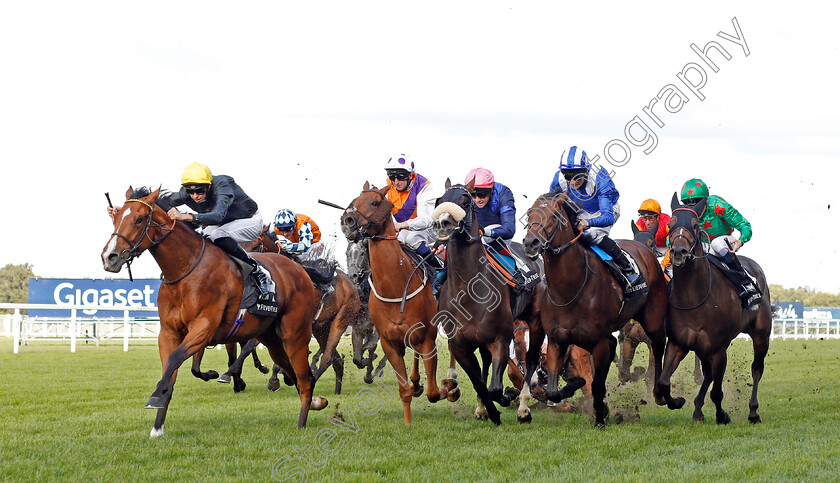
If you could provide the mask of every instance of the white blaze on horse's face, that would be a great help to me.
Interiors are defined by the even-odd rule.
[[[108,261],[108,256],[115,252],[116,246],[118,241],[118,237],[114,234],[112,235],[107,244],[101,255],[103,266],[106,271],[113,271],[113,266],[109,265]],[[131,213],[131,207],[125,209],[119,225],[115,229],[115,233],[119,233],[122,226],[123,222]]]

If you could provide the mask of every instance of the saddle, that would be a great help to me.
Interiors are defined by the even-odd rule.
[[[488,260],[503,276],[508,281],[508,285],[512,286],[516,292],[528,292],[541,281],[541,274],[524,262],[525,257],[522,245],[513,243],[515,244],[505,244],[500,247],[493,244],[485,245],[485,253],[489,255]]]
[[[622,251],[629,262],[634,271],[638,276],[636,283],[630,285],[622,270],[612,257],[597,246],[593,245],[587,246],[605,263],[621,286],[624,288],[624,293],[626,298],[634,298],[648,293],[649,287],[645,279],[641,273],[635,259],[628,253],[622,249]]]
[[[276,290],[276,284],[271,278],[269,282],[270,288],[269,293],[263,296],[260,294],[257,283],[251,275],[253,270],[251,266],[233,257],[230,257],[241,269],[243,277],[243,292],[240,304],[240,313],[244,308],[250,313],[256,316],[265,317],[276,317],[278,314],[278,306]],[[257,261],[257,263],[265,267],[265,265]],[[241,319],[241,315],[237,320]]]
[[[750,273],[746,268],[742,266],[743,272],[739,270],[734,270],[727,265],[717,254],[707,253],[710,262],[721,271],[724,275],[734,286],[744,308],[751,308],[758,305],[762,297],[761,293],[757,292],[757,285],[755,275]],[[746,284],[751,284],[756,290],[746,290]],[[748,280],[744,274],[749,278]]]

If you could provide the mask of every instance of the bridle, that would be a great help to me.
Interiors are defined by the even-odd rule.
[[[540,252],[550,252],[555,255],[558,255],[565,250],[577,242],[583,233],[581,232],[569,241],[558,247],[551,247],[551,242],[558,231],[564,219],[560,215],[556,213],[556,210],[552,210],[552,217],[557,220],[557,222],[553,229],[549,232],[545,225],[539,221],[528,222],[527,228],[530,232],[530,227],[534,225],[540,228],[545,235],[542,239],[546,240],[539,246]],[[529,210],[529,218],[532,210]],[[556,199],[551,200],[556,203]]]
[[[693,240],[685,235],[686,228],[681,226],[676,230],[670,233],[668,237],[669,245],[673,247],[673,241],[679,238],[684,238],[690,245],[688,260],[704,258],[708,255],[705,254],[698,256],[694,254],[698,242],[706,232],[701,229],[699,225],[695,227]],[[674,304],[672,300],[673,295],[673,291],[669,292],[669,304],[674,308],[678,310],[693,310],[703,305],[708,299],[711,293],[712,285],[712,276],[711,263],[707,262],[708,274],[708,286],[706,294],[700,302],[690,307],[681,307]],[[698,221],[699,219],[697,212],[690,208],[677,208],[672,212],[687,211],[693,214]]]
[[[134,281],[131,272],[131,264],[134,259],[138,257],[147,249],[151,249],[160,244],[174,229],[176,221],[172,220],[172,226],[165,229],[166,223],[153,223],[154,206],[140,199],[129,199],[125,202],[137,202],[142,204],[151,209],[142,233],[138,238],[138,240],[134,243],[122,234],[116,231],[112,233],[112,236],[116,236],[126,242],[130,247],[121,251],[119,256],[124,259],[128,268],[130,280]],[[160,228],[167,230],[159,238],[152,240],[149,231],[151,227]],[[140,248],[145,239],[149,239],[149,245],[145,248]]]
[[[474,199],[465,186],[459,184],[450,187],[444,195],[444,197],[451,191],[458,191],[460,192],[469,199],[468,207],[464,209],[465,213],[464,218],[457,223],[454,233],[457,233],[466,235],[466,241],[471,243],[481,239],[481,235],[473,237],[470,233],[472,226],[474,215],[473,211]]]
[[[373,220],[355,207],[354,207],[352,202],[345,210],[345,216],[352,216],[356,218],[356,215],[361,216],[367,223],[363,226],[358,223],[358,219],[356,219],[356,227],[355,231],[364,239],[396,239],[396,236],[386,236],[370,233],[370,228],[375,228],[380,229],[384,225],[385,221],[390,214],[390,210],[386,211],[386,216],[377,221]],[[362,194],[367,193],[374,193],[380,196],[383,202],[388,202],[387,197],[378,190],[367,189],[362,191]]]

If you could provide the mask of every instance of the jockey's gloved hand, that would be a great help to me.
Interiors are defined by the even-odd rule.
[[[491,228],[482,228],[484,229],[479,230],[483,232],[483,236],[489,237],[493,237],[493,229]]]

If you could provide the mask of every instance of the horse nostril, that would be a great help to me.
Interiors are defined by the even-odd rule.
[[[351,226],[355,225],[355,219],[351,216],[345,216],[343,220],[343,224],[346,226]]]

